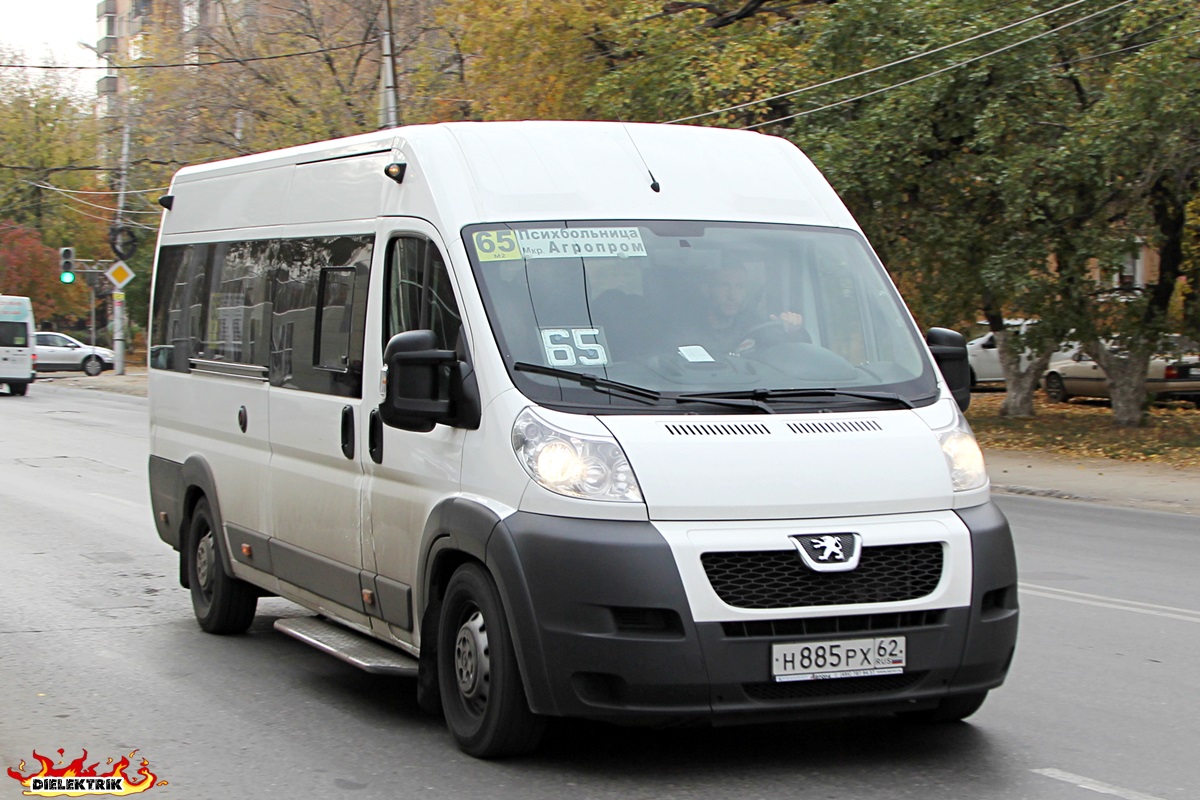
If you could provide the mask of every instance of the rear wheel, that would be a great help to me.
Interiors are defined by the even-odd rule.
[[[437,633],[438,681],[444,714],[450,731],[463,751],[476,757],[487,758],[528,753],[538,746],[546,721],[531,712],[523,687],[512,639],[498,591],[490,575],[475,563],[462,565],[451,577],[441,603],[441,616]]]
[[[1054,402],[1065,402],[1071,398],[1071,395],[1066,391],[1064,382],[1059,374],[1055,373],[1050,373],[1045,378],[1045,391],[1049,399]]]
[[[978,711],[987,698],[988,691],[953,696],[945,698],[935,707],[918,711],[902,712],[898,715],[907,720],[920,723],[933,723],[956,722],[965,719]]]
[[[15,396],[25,396],[28,388],[28,384],[23,382],[19,383],[10,382],[8,385],[10,393]]]
[[[83,360],[82,364],[82,368],[86,375],[93,377],[97,376],[102,372],[103,366],[102,360],[97,355],[90,355]]]
[[[221,562],[220,543],[207,500],[202,498],[194,509],[189,530],[187,560],[188,576],[194,611],[201,628],[207,632],[217,634],[233,634],[246,632],[253,620],[257,603],[257,592],[252,586],[226,574]]]

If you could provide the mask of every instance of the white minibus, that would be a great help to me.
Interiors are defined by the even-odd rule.
[[[247,630],[261,595],[278,595],[314,612],[273,623],[282,631],[369,671],[412,676],[421,707],[441,713],[461,749],[480,758],[529,752],[552,716],[634,723],[733,723],[866,714],[953,721],[970,715],[1004,679],[1014,652],[1018,620],[1016,567],[1009,525],[990,499],[983,458],[964,416],[970,378],[962,336],[937,327],[922,335],[847,208],[806,156],[784,139],[747,132],[671,125],[532,121],[411,126],[184,168],[165,197],[152,297],[149,480],[158,535],[180,553],[180,574],[203,630],[224,635]]]
[[[16,396],[25,396],[29,386],[36,378],[36,363],[35,324],[31,302],[28,297],[0,294],[0,385],[7,385],[9,393]]]

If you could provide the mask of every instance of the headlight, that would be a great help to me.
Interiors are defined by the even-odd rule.
[[[936,432],[949,467],[954,491],[959,492],[981,488],[988,480],[983,456],[971,429],[965,418],[956,409],[956,423],[950,427]]]
[[[642,502],[641,491],[624,453],[614,438],[580,434],[560,429],[547,423],[527,407],[518,417],[512,430],[512,444],[519,461],[534,480],[547,489],[558,494],[586,499],[629,502]]]

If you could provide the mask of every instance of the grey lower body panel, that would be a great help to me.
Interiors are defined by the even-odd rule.
[[[183,465],[153,455],[149,457],[148,471],[152,509],[157,532],[162,540],[178,551],[180,545],[180,528],[183,518],[183,504],[185,488],[183,476]]]

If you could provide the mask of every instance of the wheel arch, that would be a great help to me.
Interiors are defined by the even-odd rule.
[[[452,574],[463,564],[472,561],[480,564],[496,583],[511,634],[526,696],[532,710],[540,714],[557,714],[557,705],[550,691],[547,671],[530,592],[514,546],[502,519],[490,508],[471,500],[455,497],[441,501],[430,514],[423,533],[419,571],[422,582],[416,593],[422,606],[413,617],[421,622],[420,639],[423,651],[431,635],[436,641],[437,629],[425,630],[426,623],[438,624],[436,619],[426,620],[425,609],[440,599]]]
[[[233,577],[223,521],[216,489],[216,485],[211,468],[205,459],[195,455],[188,458],[183,464],[182,471],[183,494],[180,519],[180,583],[185,588],[189,588],[186,560],[190,547],[189,537],[192,517],[197,504],[203,499],[207,500],[214,526],[223,546],[218,548],[222,568],[227,576]]]

